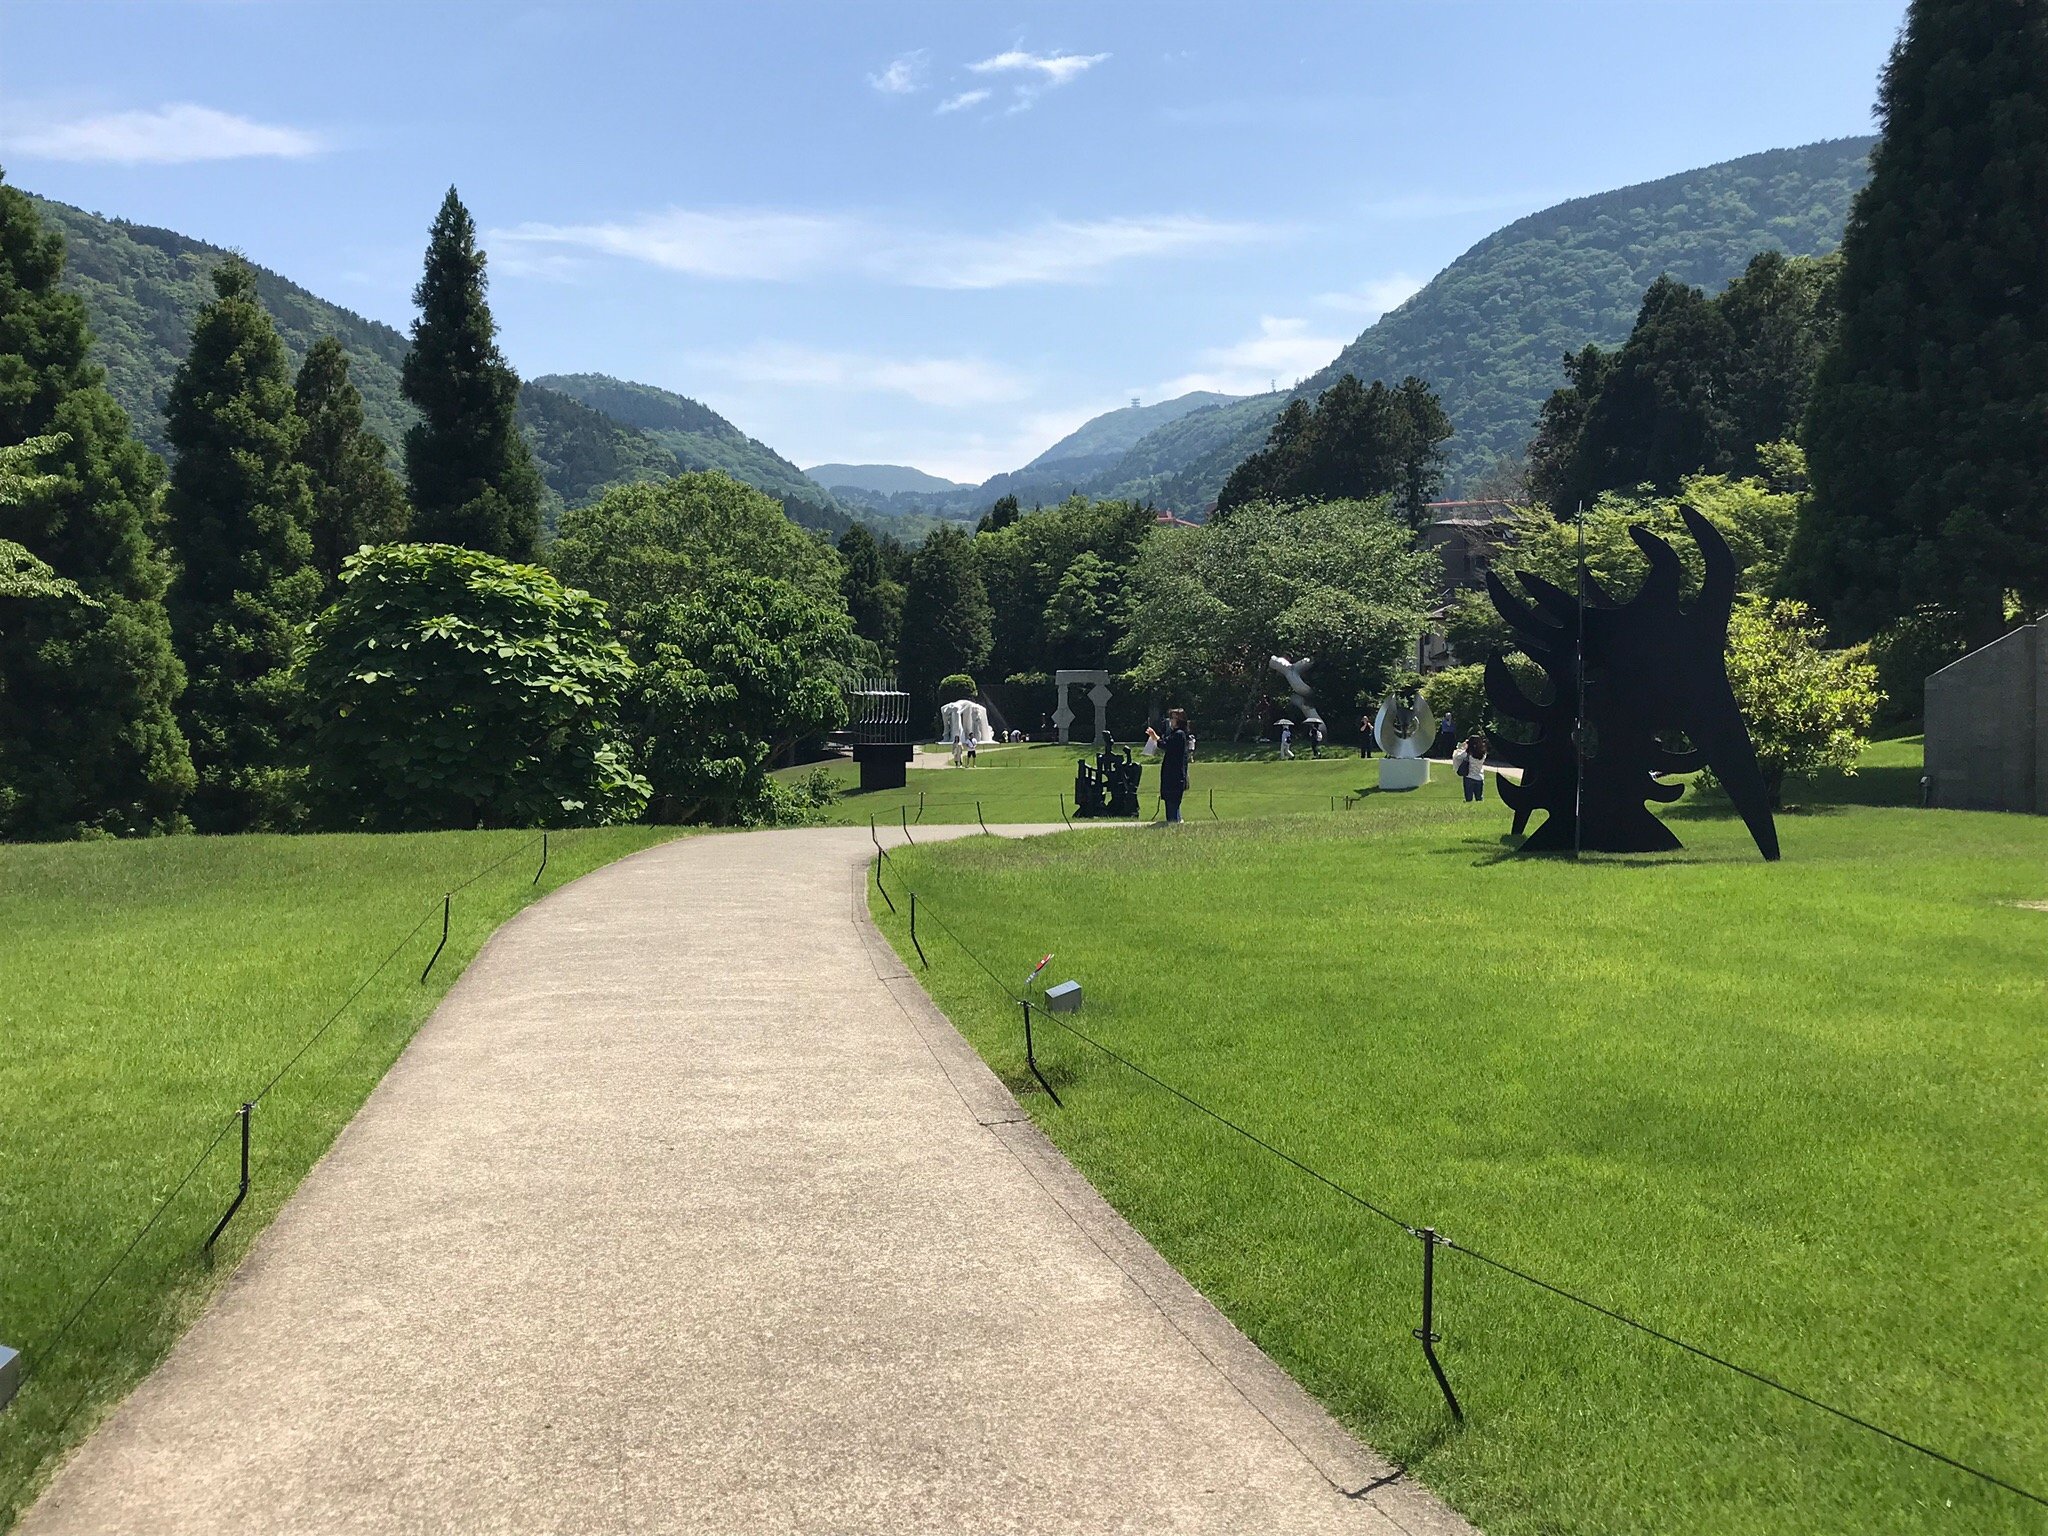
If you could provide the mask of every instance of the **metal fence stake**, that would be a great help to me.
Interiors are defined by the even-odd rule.
[[[1213,821],[1218,819],[1215,806],[1215,800],[1213,786],[1208,792],[1208,808]]]
[[[984,834],[992,835],[983,815],[981,802],[978,798],[975,803],[977,811],[977,820]]]
[[[443,950],[448,939],[450,914],[452,902],[452,893],[444,895],[443,925],[439,943],[421,974],[420,983],[424,984]]]
[[[543,850],[542,860],[531,883],[537,885],[548,864],[549,850],[548,832],[544,829],[542,838]]]
[[[240,1178],[237,1192],[229,1207],[216,1224],[203,1244],[203,1250],[210,1259],[217,1240],[245,1200],[250,1188],[250,1125],[253,1102],[244,1102],[239,1108],[240,1130]]]
[[[1023,1011],[1027,1064],[1040,1085],[1056,1105],[1063,1108],[1063,1103],[1056,1092],[1045,1078],[1036,1063],[1032,1027],[1032,1008],[1029,998],[1021,998],[1020,1003]]]
[[[918,812],[917,823],[921,824],[925,808],[925,791],[921,790],[918,793]]]
[[[907,843],[914,845],[914,840],[911,836],[907,805],[899,807],[902,824],[902,829]]]
[[[925,969],[929,970],[929,960],[922,949],[917,932],[917,896],[913,889],[909,896],[909,934],[914,947]]]
[[[1424,1228],[1415,1233],[1423,1243],[1422,1317],[1421,1328],[1410,1331],[1421,1343],[1427,1362],[1446,1401],[1454,1421],[1462,1424],[1464,1417],[1460,1405],[1435,1352],[1435,1344],[1440,1341],[1440,1335],[1433,1330],[1433,1258],[1435,1248],[1444,1241],[1434,1228]]]
[[[1062,817],[1070,831],[1072,828],[1071,818],[1068,814],[1065,796],[1063,791],[1060,792],[1060,804]]]

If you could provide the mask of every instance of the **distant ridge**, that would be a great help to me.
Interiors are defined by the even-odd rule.
[[[107,371],[109,387],[145,444],[169,458],[163,415],[175,371],[185,355],[197,311],[212,298],[210,273],[228,251],[174,231],[115,220],[30,194],[42,221],[62,234],[67,252],[63,286],[83,298],[94,335],[94,356]],[[547,486],[546,522],[551,528],[562,507],[586,503],[614,483],[670,477],[685,468],[718,467],[780,499],[795,520],[835,533],[851,523],[845,512],[790,464],[695,402],[682,402],[702,413],[699,436],[748,446],[720,452],[680,452],[662,438],[535,379],[522,387],[518,418]],[[252,263],[260,299],[273,317],[295,368],[316,339],[333,334],[349,354],[351,379],[363,397],[366,424],[386,442],[395,465],[405,431],[417,418],[400,389],[400,371],[409,343],[403,332],[326,301],[280,274]]]
[[[977,488],[968,483],[951,481],[910,466],[882,464],[848,464],[832,463],[813,466],[804,472],[810,479],[829,490],[847,489],[885,497],[902,493],[947,495],[973,491]]]

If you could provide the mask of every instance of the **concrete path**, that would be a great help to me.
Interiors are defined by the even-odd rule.
[[[820,830],[693,838],[642,853],[576,882],[514,919],[492,940],[176,1351],[71,1460],[20,1527],[26,1535],[260,1532],[752,1533],[1463,1532],[1470,1528],[1353,1441],[1168,1268],[1053,1150],[875,936],[862,907],[866,831]]]

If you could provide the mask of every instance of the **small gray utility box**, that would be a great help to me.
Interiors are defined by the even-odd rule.
[[[1082,987],[1078,981],[1071,979],[1046,988],[1044,995],[1044,1005],[1050,1013],[1074,1013],[1080,1010],[1083,999]]]

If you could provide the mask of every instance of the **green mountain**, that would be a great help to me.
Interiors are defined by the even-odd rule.
[[[188,349],[193,319],[212,295],[210,272],[226,251],[175,232],[111,219],[36,197],[40,217],[63,234],[67,257],[64,285],[84,298],[95,338],[95,355],[107,370],[110,388],[146,444],[168,457],[162,416],[174,372]],[[669,477],[685,469],[717,467],[780,498],[794,520],[836,533],[851,523],[842,509],[786,462],[695,402],[684,402],[705,418],[696,435],[747,444],[753,451],[716,456],[678,451],[665,437],[616,418],[569,393],[532,380],[522,387],[518,418],[548,487],[545,519],[550,529],[563,506],[584,505],[611,484]],[[400,369],[409,343],[402,332],[329,303],[272,271],[255,266],[259,296],[272,315],[296,367],[315,340],[333,334],[349,352],[351,378],[363,396],[366,423],[389,444],[395,465],[404,431],[416,418],[400,389]]]
[[[1751,155],[1654,181],[1560,204],[1512,223],[1474,245],[1414,296],[1376,322],[1296,392],[1314,396],[1348,370],[1367,382],[1419,375],[1437,388],[1455,425],[1447,485],[1454,493],[1482,474],[1498,455],[1520,452],[1542,402],[1563,380],[1559,359],[1590,341],[1614,347],[1627,337],[1645,289],[1662,273],[1717,292],[1762,248],[1816,256],[1838,245],[1851,199],[1865,181],[1873,138],[1861,137]],[[1261,444],[1287,393],[1229,403],[1189,414],[1144,437],[1086,488],[1096,493],[1146,497],[1181,510],[1207,505],[1232,467]]]
[[[835,519],[840,530],[850,523],[831,495],[795,465],[695,400],[654,386],[625,381],[601,374],[544,375],[534,381],[640,432],[667,448],[687,470],[719,469],[780,499],[795,520],[823,527]]]
[[[1150,434],[1194,412],[1230,403],[1241,397],[1206,391],[1196,391],[1148,406],[1131,405],[1096,416],[1037,456],[1017,474],[1058,465],[1063,467],[1079,461],[1119,460]]]
[[[835,492],[841,488],[885,498],[900,493],[950,495],[975,490],[974,486],[948,480],[910,466],[878,464],[859,465],[828,463],[810,467],[804,473],[819,485]]]

